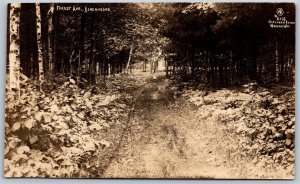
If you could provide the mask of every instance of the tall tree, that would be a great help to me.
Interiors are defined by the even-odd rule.
[[[49,10],[47,14],[48,24],[48,64],[49,72],[52,72],[53,68],[53,57],[54,59],[53,54],[53,27],[54,29],[53,22],[54,7],[54,3],[51,3],[50,6]]]
[[[10,90],[14,89],[17,90],[19,96],[20,94],[20,41],[19,32],[20,18],[20,14],[21,4],[19,3],[12,3],[8,6],[10,6],[10,11],[9,18],[10,22],[9,29],[9,76],[9,88]]]
[[[36,23],[37,35],[37,39],[38,57],[38,63],[39,79],[40,83],[43,83],[44,81],[44,72],[43,59],[42,42],[41,27],[42,29],[41,22],[41,18],[40,3],[36,3]]]

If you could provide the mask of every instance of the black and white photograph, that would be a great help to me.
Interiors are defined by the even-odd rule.
[[[187,179],[295,179],[295,36],[295,23],[296,8],[294,3],[215,3],[211,2],[159,3],[38,3],[8,3],[7,8],[7,47],[5,99],[4,166],[3,175],[7,178],[100,178]]]

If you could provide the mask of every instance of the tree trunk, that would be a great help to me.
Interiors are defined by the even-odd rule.
[[[170,75],[169,74],[168,69],[168,61],[165,57],[165,66],[166,76]]]
[[[284,44],[281,44],[280,49],[280,75],[279,73],[280,77],[280,81],[283,82],[284,80],[285,75],[284,72]]]
[[[257,59],[257,82],[260,83],[262,82],[262,60],[258,58]],[[259,53],[258,54],[259,56]]]
[[[153,72],[154,64],[153,60],[151,58],[150,65],[150,73],[152,73]]]
[[[126,68],[126,72],[130,71],[129,70],[129,67],[131,60],[133,49],[133,45],[131,45],[130,48],[129,56]]]
[[[229,63],[230,76],[229,81],[230,85],[233,85],[234,81],[235,71],[234,69],[233,56],[232,50],[229,51],[230,60],[229,58],[230,65]]]
[[[255,44],[253,48],[252,64],[252,72],[251,72],[252,74],[252,78],[253,80],[257,80],[257,45],[254,43]]]
[[[192,56],[190,57],[192,57],[191,60],[192,60],[191,65],[191,74],[194,74],[195,72],[195,52],[193,47],[191,51]]]
[[[73,49],[71,55],[70,55],[68,63],[70,68],[69,67],[69,72],[72,76],[73,70],[73,66],[72,68],[73,64],[73,61],[77,59],[75,57],[74,59],[75,49]]]
[[[279,39],[275,38],[275,78],[277,83],[279,80],[279,59],[278,44],[278,40]]]
[[[86,17],[85,13],[82,13],[80,21],[80,28],[79,49],[79,55],[78,72],[78,76],[80,76],[81,72],[81,65],[84,64],[85,54],[84,44],[85,32],[85,24],[86,20],[85,15]]]
[[[11,8],[10,4],[8,4],[7,9],[7,19],[8,17],[6,32],[7,30],[6,41],[6,70],[8,74],[9,72],[9,59],[10,43],[10,8]],[[20,20],[21,22],[21,19]],[[20,36],[20,33],[19,34]]]
[[[146,72],[146,61],[144,59],[143,64],[142,68],[143,72]]]
[[[10,23],[9,30],[9,59],[8,57],[9,63],[9,88],[10,90],[15,89],[17,92],[19,98],[20,96],[20,36],[19,38],[20,14],[21,4],[19,3],[11,3],[10,6],[10,10],[9,19]]]
[[[224,83],[225,85],[224,80],[224,61],[225,63],[223,56],[223,55],[220,56],[222,57],[218,59],[218,63],[219,71],[218,70],[219,76],[219,84],[217,88],[222,87],[224,87]]]
[[[244,53],[243,46],[240,51],[239,59],[238,64],[237,71],[239,80],[238,78],[238,84],[239,84],[243,83],[244,79],[245,72],[244,69],[245,69],[244,64]]]
[[[40,3],[36,3],[36,17],[37,39],[38,57],[38,61],[39,81],[41,85],[44,81],[44,75],[43,58],[42,46],[41,29],[41,18]]]
[[[211,55],[209,50],[207,53],[207,61],[206,72],[205,77],[206,75],[205,88],[207,91],[208,89],[209,84],[210,86],[211,79],[210,81],[211,73],[211,63],[210,65],[211,61]]]
[[[90,86],[91,84],[95,84],[96,80],[95,82],[95,67],[94,52],[95,40],[96,38],[94,37],[94,33],[91,33],[90,40],[89,57],[88,55],[89,59],[89,64],[88,68],[89,78],[89,82]],[[92,19],[91,24],[91,31],[95,30],[94,29],[94,25],[93,27],[94,21],[94,19]]]
[[[212,69],[211,74],[211,89],[214,90],[216,89],[217,73],[216,62],[216,56],[215,52],[212,52],[211,55],[211,60],[210,58],[211,66],[211,71]]]
[[[49,69],[48,52],[48,34],[44,34],[44,33],[48,33],[48,21],[42,21],[41,24],[41,31],[43,34],[41,35],[43,55],[43,62],[45,78],[47,78],[47,77],[49,73]],[[40,4],[41,21],[42,20],[48,20],[48,16],[47,16],[49,9],[49,5],[47,4]]]
[[[51,2],[49,10],[47,14],[48,24],[48,62],[49,72],[52,73],[53,69],[53,20],[54,8],[54,4],[52,3]]]

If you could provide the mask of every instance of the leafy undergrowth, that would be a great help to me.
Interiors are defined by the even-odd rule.
[[[110,159],[117,148],[126,125],[132,97],[129,92],[139,84],[131,76],[123,75],[107,78],[105,85],[95,85],[82,89],[78,87],[78,83],[73,78],[66,78],[60,79],[60,83],[55,82],[56,88],[50,90],[45,84],[43,90],[39,90],[39,88],[35,81],[28,80],[22,83],[21,96],[19,102],[16,94],[14,92],[7,90],[5,119],[6,117],[5,130],[5,149],[4,172],[6,177],[101,177],[101,173],[109,163]]]
[[[204,121],[215,121],[225,124],[230,132],[236,134],[239,141],[237,148],[243,155],[251,158],[253,164],[269,169],[277,169],[281,168],[286,171],[287,175],[294,176],[295,148],[295,89],[292,87],[285,87],[277,85],[267,88],[261,87],[254,83],[250,83],[237,90],[224,89],[213,92],[206,93],[200,90],[183,90],[182,96],[186,98],[198,107],[199,117]]]

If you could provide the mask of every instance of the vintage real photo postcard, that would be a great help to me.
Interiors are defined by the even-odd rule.
[[[7,50],[5,123],[4,177],[77,178],[149,178],[208,179],[294,179],[295,173],[295,3],[207,3],[9,3],[8,5],[7,20]]]

